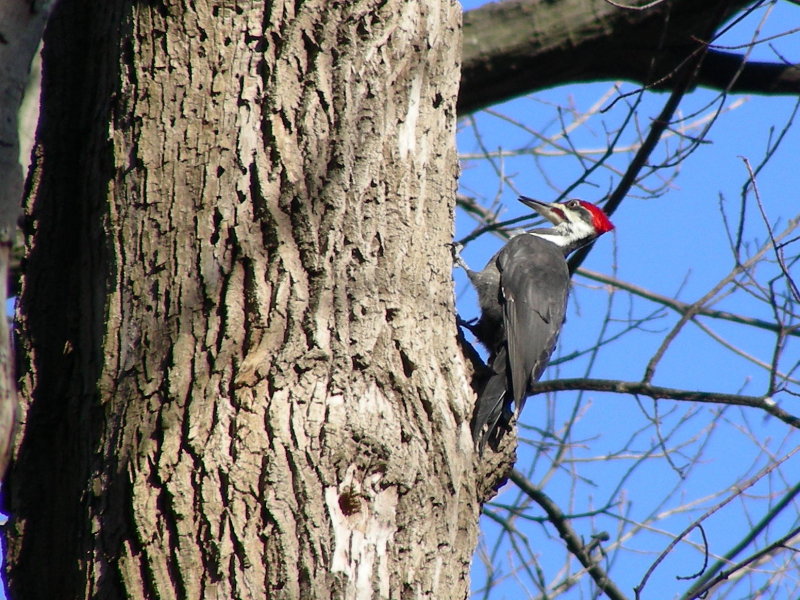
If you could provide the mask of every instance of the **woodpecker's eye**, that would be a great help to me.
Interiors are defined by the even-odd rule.
[[[576,208],[580,205],[579,204],[577,200],[571,200],[567,202],[567,206],[570,208]]]

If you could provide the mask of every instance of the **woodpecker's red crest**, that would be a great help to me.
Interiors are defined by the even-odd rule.
[[[608,232],[614,229],[615,227],[606,214],[601,208],[587,201],[578,200],[581,206],[582,206],[592,214],[593,218],[593,227],[601,234]]]

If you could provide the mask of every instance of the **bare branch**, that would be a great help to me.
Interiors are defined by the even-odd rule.
[[[705,49],[701,49],[686,63],[676,77],[677,81],[673,90],[659,115],[652,123],[645,139],[631,161],[625,173],[604,205],[604,210],[611,216],[628,193],[640,171],[645,164],[669,125],[684,95],[692,85],[705,55]],[[569,261],[570,272],[573,273],[584,261],[591,249],[592,245],[582,248],[576,252]],[[716,15],[716,19],[720,19],[722,15]],[[717,20],[713,20],[716,27]]]
[[[694,579],[702,575],[705,571],[707,567],[709,554],[708,541],[705,531],[701,523],[697,523],[697,528],[700,532],[702,537],[704,550],[703,554],[704,558],[703,564],[699,571],[687,576],[676,576],[676,579],[681,580],[685,580]]]
[[[629,5],[616,2],[613,0],[604,0],[609,4],[618,8],[629,10],[640,11],[649,9],[659,4],[665,0],[653,0],[641,6]]]
[[[596,560],[592,557],[588,548],[573,529],[556,503],[540,489],[535,486],[520,472],[514,469],[509,478],[525,493],[545,511],[550,521],[566,544],[568,549],[580,562],[587,570],[599,588],[612,600],[627,600],[627,598],[610,579],[605,571],[598,565]]]
[[[759,210],[768,232],[776,257],[778,263],[786,279],[790,289],[796,301],[800,302],[800,292],[788,271],[784,258],[782,248],[776,242],[771,225],[768,219],[761,199],[756,180],[755,175],[749,161],[746,157],[740,157],[743,161],[747,169],[749,177]]]
[[[776,94],[797,94],[800,89],[800,70],[795,65],[758,61],[747,61],[743,55],[711,50],[707,54],[706,62],[700,72],[697,81],[698,85],[715,89],[727,89],[732,76],[739,73],[735,82],[728,90],[733,93]]]
[[[728,569],[719,573],[716,577],[698,589],[685,596],[686,600],[693,600],[697,598],[705,598],[707,594],[713,587],[726,580],[738,571],[744,569],[753,563],[758,561],[764,557],[772,554],[778,550],[786,548],[788,542],[800,534],[800,527],[797,527],[778,540],[747,558],[733,565]]]
[[[757,523],[753,527],[744,538],[721,559],[711,566],[701,579],[694,584],[686,593],[683,597],[683,600],[689,600],[697,597],[702,594],[704,589],[711,589],[705,586],[712,578],[717,573],[736,556],[748,546],[788,505],[800,492],[800,482],[790,489],[772,509]]]
[[[737,263],[730,273],[719,282],[707,293],[690,307],[664,339],[662,343],[648,364],[645,371],[644,380],[649,382],[655,374],[656,367],[669,346],[676,337],[684,325],[697,314],[705,304],[709,302],[727,286],[734,281],[738,275],[745,273],[760,260],[771,246],[764,244],[750,259],[743,263]],[[800,220],[792,218],[784,230],[772,242],[776,243],[782,240],[795,230]]]
[[[700,517],[693,522],[679,534],[675,538],[662,552],[649,568],[638,585],[634,587],[635,597],[638,600],[642,591],[653,572],[662,561],[683,538],[699,524],[718,511],[734,499],[738,497],[745,491],[777,468],[800,450],[800,447],[797,447],[780,459],[768,465],[762,469],[755,475],[741,485],[735,486],[732,493],[720,502],[708,510]]]
[[[778,360],[782,346],[781,342],[786,338],[786,331],[777,331],[777,342],[771,363],[768,363],[758,358],[729,342],[699,320],[695,318],[691,321],[710,337],[735,354],[768,371],[771,375],[771,380],[768,393],[771,394],[777,389],[774,383],[775,378],[780,378],[788,382],[796,384],[800,384],[800,380],[794,379],[787,373],[781,372],[778,367]]]
[[[693,305],[665,296],[605,274],[583,268],[578,269],[577,273],[589,279],[612,286],[668,307],[682,314],[687,314]],[[706,316],[712,318],[726,320],[745,325],[756,327],[770,331],[778,332],[782,330],[781,326],[772,322],[750,317],[739,315],[725,311],[702,307],[696,311],[696,316]],[[786,330],[786,334],[800,337],[800,326]]]
[[[523,94],[567,83],[603,80],[626,80],[645,85],[662,80],[662,89],[682,85],[672,77],[667,77],[702,44],[698,41],[711,39],[706,26],[717,19],[715,2],[704,0],[678,0],[668,3],[650,3],[644,7],[619,7],[618,2],[561,0],[554,2],[535,2],[531,0],[512,0],[500,4],[492,3],[464,13],[463,67],[458,110],[462,115]],[[797,94],[800,90],[800,70],[792,64],[748,61],[746,56],[711,49],[698,72],[695,84],[736,93],[777,94]],[[727,2],[725,18],[755,2],[751,0]],[[663,48],[658,43],[664,31],[667,36]],[[630,51],[631,47],[638,48],[634,56]]]
[[[624,381],[586,378],[570,378],[535,382],[530,388],[531,393],[536,393],[574,390],[612,392],[637,395],[642,395],[655,399],[662,399],[743,406],[760,409],[774,417],[795,428],[800,429],[800,419],[780,408],[771,397],[765,397],[686,390],[657,386],[644,382],[628,382]]]

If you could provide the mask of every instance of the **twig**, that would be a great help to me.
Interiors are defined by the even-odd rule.
[[[640,297],[659,303],[684,315],[691,309],[693,305],[665,296],[605,274],[583,268],[580,268],[577,273],[587,278],[634,294]],[[787,335],[800,336],[800,326],[788,330],[775,323],[759,319],[735,314],[729,312],[701,307],[695,314],[699,316],[705,316],[717,319],[722,319],[775,332],[786,331]]]
[[[705,47],[695,56],[694,56],[683,77],[676,85],[658,116],[652,123],[645,139],[635,155],[617,186],[610,196],[604,206],[604,210],[610,215],[614,212],[632,187],[639,173],[654,150],[663,133],[667,130],[668,126],[684,95],[690,87],[697,75],[698,70],[706,51]],[[570,272],[573,273],[583,262],[591,249],[591,245],[578,250],[569,261]]]
[[[754,485],[763,478],[781,465],[800,450],[800,446],[796,448],[780,459],[768,465],[740,486],[734,486],[734,492],[713,507],[712,507],[680,533],[674,539],[662,552],[648,569],[639,584],[634,587],[635,597],[638,600],[642,591],[653,572],[664,559],[681,540],[700,523],[704,521],[710,516],[718,511],[734,499],[738,497],[746,490]]]
[[[711,566],[705,575],[690,588],[683,597],[683,600],[689,600],[698,596],[715,574],[721,571],[724,565],[728,563],[753,541],[800,492],[800,483],[798,483],[787,492],[781,499],[748,533],[745,537],[720,560]]]
[[[789,383],[800,384],[800,380],[792,379],[788,374],[781,372],[778,368],[779,349],[782,347],[778,344],[774,353],[772,363],[767,363],[737,347],[733,343],[729,342],[697,319],[693,319],[693,323],[697,326],[710,337],[735,354],[736,354],[771,373],[769,389],[770,395],[776,388],[775,383],[775,379],[779,377]],[[786,330],[781,331],[779,328],[778,335],[779,342],[785,338]],[[800,334],[800,326],[796,329]]]
[[[738,571],[745,568],[752,563],[757,561],[763,557],[772,553],[781,548],[785,548],[788,541],[800,534],[800,527],[797,527],[778,540],[747,558],[735,564],[728,569],[720,573],[713,579],[695,591],[691,592],[691,595],[686,596],[686,600],[693,600],[697,598],[705,598],[707,593],[715,586],[726,580],[732,575]]]
[[[701,523],[697,523],[697,527],[701,534],[703,541],[704,557],[703,564],[699,571],[687,576],[676,575],[676,579],[683,580],[695,579],[704,573],[708,564],[709,550],[707,537],[704,529]]]
[[[612,0],[603,0],[607,3],[618,8],[629,10],[638,11],[643,11],[651,8],[663,2],[665,0],[652,0],[646,4],[641,6],[632,6],[619,3]]]
[[[573,554],[586,569],[599,588],[612,600],[629,600],[609,578],[607,574],[595,561],[556,503],[540,489],[532,484],[522,473],[514,469],[509,478],[526,494],[543,509],[565,543],[569,552]]]
[[[726,276],[701,298],[690,306],[677,323],[666,336],[646,367],[643,379],[647,382],[652,381],[657,365],[663,357],[668,347],[680,332],[684,325],[696,315],[699,311],[728,285],[736,280],[736,277],[743,273],[747,273],[749,269],[759,261],[771,246],[765,243],[750,259],[743,263],[738,262],[727,276]],[[775,238],[776,242],[782,240],[798,226],[798,219],[793,219],[788,222],[787,227]]]
[[[790,275],[786,266],[782,250],[778,245],[775,239],[772,228],[767,217],[760,195],[757,185],[755,175],[748,159],[744,156],[740,156],[746,166],[756,201],[768,232],[776,257],[778,263],[783,273],[786,278],[793,296],[796,301],[800,302],[800,291]]]

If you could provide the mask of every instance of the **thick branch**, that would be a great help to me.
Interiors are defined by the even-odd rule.
[[[648,383],[611,380],[574,378],[535,382],[529,390],[534,393],[574,390],[582,390],[612,392],[646,396],[655,399],[666,399],[697,402],[726,404],[750,407],[760,409],[793,427],[800,429],[800,419],[782,409],[769,397],[764,397],[685,390],[655,386]]]
[[[632,80],[646,86],[658,81],[661,88],[670,88],[676,83],[671,75],[700,45],[699,40],[707,39],[707,26],[717,17],[720,4],[715,0],[679,0],[664,2],[646,10],[632,11],[619,8],[603,0],[510,0],[502,3],[493,3],[465,13],[462,76],[458,109],[462,114],[536,90],[573,82],[612,79]],[[791,65],[762,63],[747,63],[730,91],[771,94],[800,92],[800,71]],[[698,84],[715,88],[726,88],[742,65],[743,56],[712,50],[698,76]],[[727,2],[725,18],[751,4],[752,0],[738,0]]]
[[[729,91],[736,93],[769,94],[786,94],[795,95],[800,93],[800,69],[797,65],[751,61],[746,62],[743,56],[739,54],[710,50],[705,58],[705,62],[698,76],[697,84],[714,89],[725,89],[736,73],[741,69],[735,82]]]

